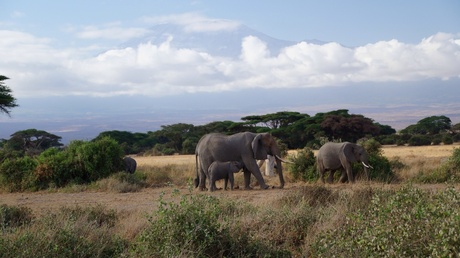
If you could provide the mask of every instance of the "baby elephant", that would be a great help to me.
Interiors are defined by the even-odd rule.
[[[215,161],[208,167],[209,181],[210,191],[215,191],[216,189],[215,183],[217,180],[224,179],[224,190],[227,190],[227,185],[229,179],[230,181],[230,189],[233,190],[234,186],[234,177],[233,173],[240,171],[243,167],[242,163],[237,161],[233,161],[223,162]]]

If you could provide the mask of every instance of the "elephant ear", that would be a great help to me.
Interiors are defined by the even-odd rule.
[[[355,145],[351,143],[345,143],[343,149],[343,153],[348,161],[354,163],[352,162],[357,162],[357,159],[355,153],[356,149],[356,145]]]
[[[252,149],[254,154],[254,158],[260,160],[264,160],[266,159],[268,154],[265,148],[263,141],[263,134],[257,134],[255,138],[253,140],[251,144],[252,145]]]

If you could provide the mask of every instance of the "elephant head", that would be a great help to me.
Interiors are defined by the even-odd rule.
[[[341,159],[345,158],[348,162],[353,163],[359,162],[364,166],[365,174],[367,178],[368,181],[369,178],[369,170],[367,170],[373,167],[369,164],[369,158],[367,153],[363,146],[357,144],[345,142],[343,146],[343,158],[341,158]]]
[[[281,158],[281,152],[276,142],[276,140],[271,134],[267,133],[261,133],[256,136],[252,142],[252,147],[254,154],[254,158],[257,160],[265,160],[268,154],[276,158],[276,169],[279,176],[280,184],[280,188],[284,188],[284,178],[282,172],[282,167],[281,162],[287,162]]]

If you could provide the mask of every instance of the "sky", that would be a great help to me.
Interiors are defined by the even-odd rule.
[[[56,132],[76,132],[86,125],[80,120],[76,126],[64,118],[98,114],[92,119],[102,121],[123,104],[125,97],[139,109],[149,109],[148,113],[158,113],[162,107],[141,103],[173,101],[175,96],[182,101],[188,96],[197,101],[206,101],[210,93],[243,92],[260,89],[271,91],[285,90],[294,94],[310,94],[304,90],[335,86],[352,87],[363,84],[378,85],[435,82],[440,88],[445,82],[455,89],[451,82],[460,80],[460,0],[434,1],[366,1],[362,0],[340,1],[263,1],[259,0],[249,1],[190,1],[182,0],[158,1],[150,0],[128,1],[121,0],[101,1],[50,1],[0,0],[0,73],[11,79],[6,81],[21,106],[12,110],[12,117],[0,115],[0,138],[8,138],[12,131],[22,127],[34,127],[61,121]],[[189,48],[174,47],[175,38],[171,37],[161,43],[141,42],[136,45],[123,47],[129,40],[147,38],[152,27],[166,22],[181,27],[185,33],[202,33],[233,32],[243,25],[274,38],[294,42],[277,53],[271,52],[265,41],[253,35],[241,39],[240,55],[229,57]],[[275,108],[291,108],[288,96],[286,101]],[[67,101],[60,106],[48,104],[58,99]],[[102,108],[95,104],[81,104],[95,102],[93,98],[107,106]],[[108,125],[98,125],[97,130],[111,129]],[[312,44],[308,40],[320,40],[327,44]],[[201,105],[200,111],[216,107]],[[129,129],[143,131],[142,127]],[[401,105],[408,101],[401,99]],[[241,110],[235,116],[245,113]],[[359,103],[346,103],[352,106]]]

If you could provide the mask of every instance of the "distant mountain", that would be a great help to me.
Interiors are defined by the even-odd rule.
[[[150,28],[150,33],[146,36],[128,41],[121,45],[121,47],[134,47],[142,43],[152,42],[152,44],[159,45],[167,41],[172,37],[171,46],[175,48],[186,48],[208,53],[212,55],[230,57],[238,57],[241,53],[241,45],[243,38],[250,36],[254,36],[265,42],[272,55],[277,55],[282,48],[296,44],[298,42],[277,39],[243,25],[239,25],[236,29],[232,30],[216,31],[197,31],[191,32],[185,30],[184,26],[175,24],[159,24]],[[323,44],[327,42],[317,40],[305,41],[316,44]]]

